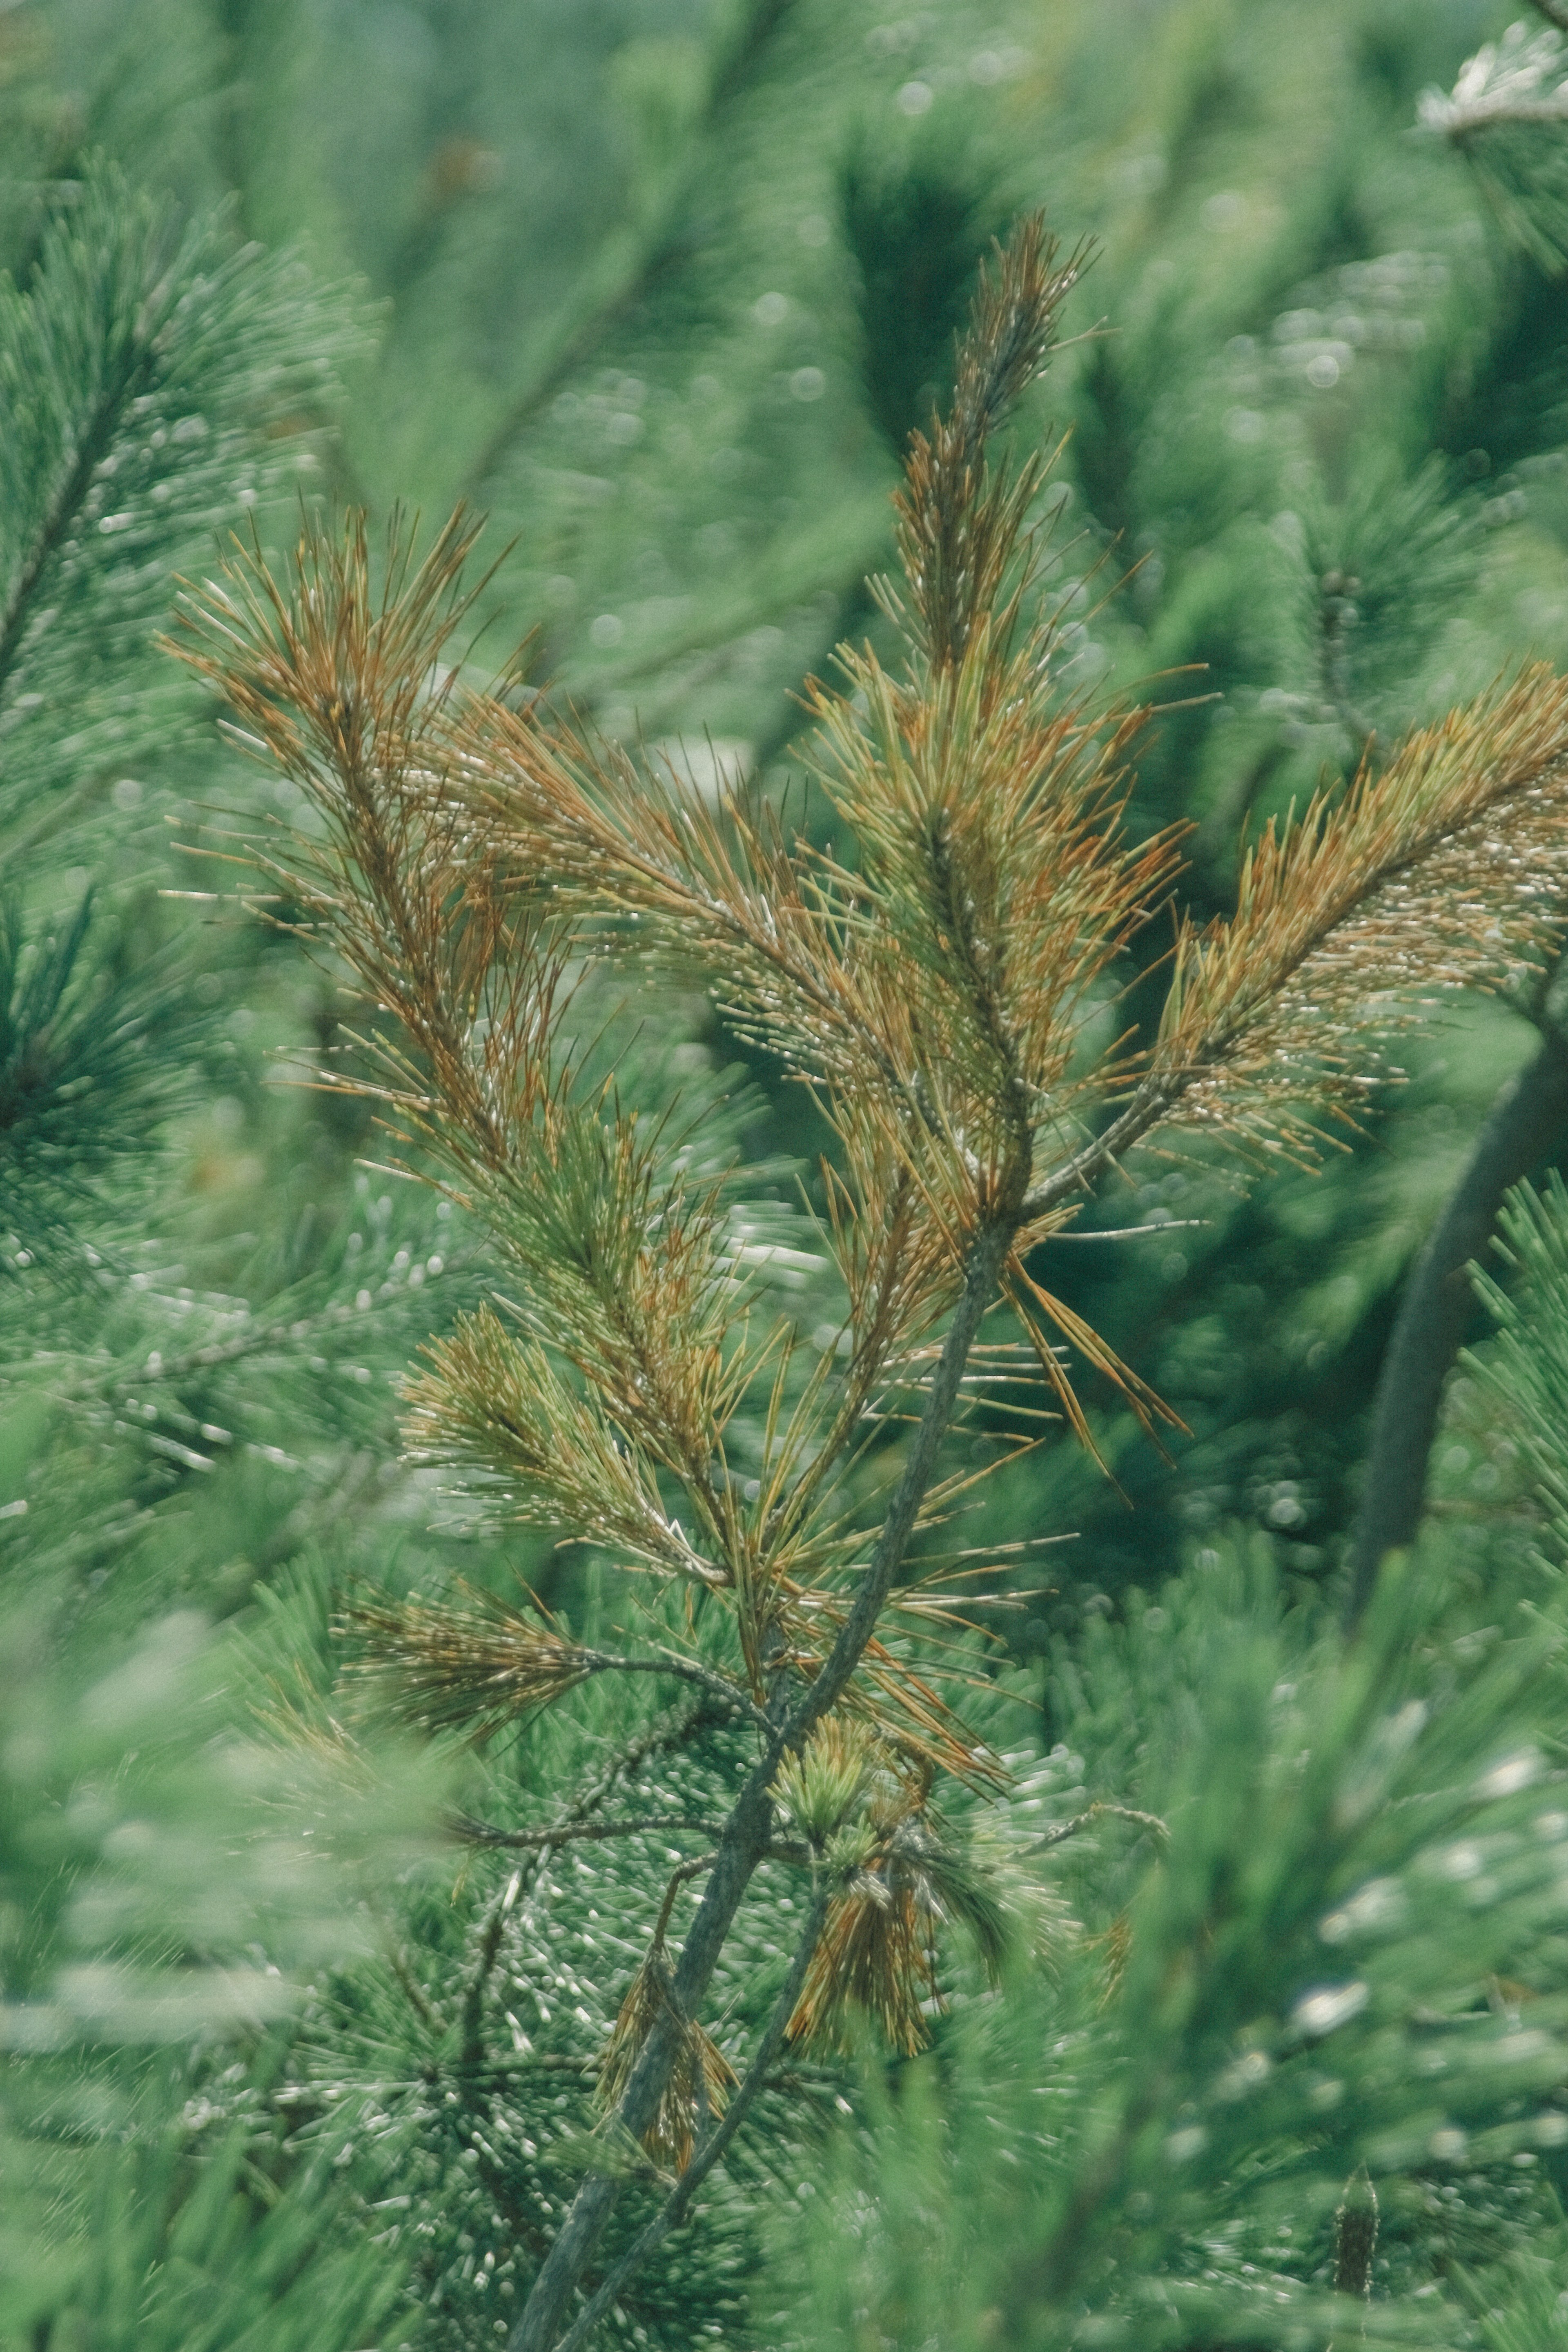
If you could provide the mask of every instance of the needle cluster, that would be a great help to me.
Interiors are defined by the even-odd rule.
[[[941,1465],[987,1315],[1010,1306],[1055,1397],[1082,1435],[1075,1355],[1152,1418],[1161,1403],[1048,1289],[1040,1254],[1127,1152],[1196,1132],[1261,1150],[1310,1153],[1325,1120],[1353,1114],[1373,1070],[1367,1042],[1435,992],[1496,980],[1552,936],[1568,879],[1568,683],[1531,668],[1255,843],[1229,919],[1177,927],[1163,1012],[1142,1040],[1110,1021],[1127,945],[1177,890],[1176,841],[1130,839],[1122,822],[1142,709],[1064,687],[1046,562],[1047,458],[998,465],[994,436],[1047,362],[1082,265],[1030,220],[995,258],[961,350],[952,407],[912,440],[897,512],[901,578],[880,590],[900,651],[840,648],[841,685],[813,684],[814,772],[854,845],[836,855],[790,835],[774,806],[738,789],[710,799],[677,772],[597,740],[509,672],[481,686],[455,642],[479,590],[464,584],[475,529],[457,515],[420,562],[400,525],[377,572],[363,521],[306,530],[281,573],[252,544],[187,598],[179,649],[223,694],[253,748],[303,787],[314,816],[244,846],[275,908],[376,1007],[356,1067],[327,1078],[374,1095],[411,1170],[458,1199],[494,1236],[495,1293],[409,1379],[406,1438],[416,1457],[481,1484],[492,1506],[552,1528],[689,1601],[687,1647],[670,1646],[671,1612],[617,1660],[583,1652],[529,1612],[478,1622],[467,1603],[374,1608],[359,1625],[418,1722],[482,1737],[611,1667],[688,1675],[721,1691],[756,1747],[713,1852],[679,1875],[707,1882],[679,1958],[666,1958],[671,1885],[605,2061],[614,2126],[697,2179],[727,2144],[781,2035],[837,2034],[853,2009],[911,2048],[939,1988],[937,1930],[956,1916],[994,1966],[1007,1937],[1002,1914],[931,1810],[940,1776],[1005,1778],[957,1711],[940,1625],[962,1601],[911,1580],[910,1556],[971,1477]],[[839,1286],[838,1343],[810,1347],[773,1282],[780,1253],[737,1216],[735,1172],[706,1163],[689,1127],[627,1109],[579,1039],[587,978],[616,960],[700,980],[726,1017],[814,1090],[835,1133],[814,1241]],[[817,1878],[809,1927],[763,2049],[719,2123],[728,2075],[698,2012],[752,1875],[772,1855]],[[521,2352],[558,2341],[619,2188],[609,2160],[584,2181],[511,2339]],[[781,1806],[802,1835],[778,1845]]]

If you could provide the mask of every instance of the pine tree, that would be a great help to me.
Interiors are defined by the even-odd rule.
[[[1050,1243],[1125,1156],[1194,1137],[1303,1158],[1366,1097],[1370,1037],[1415,1018],[1410,992],[1491,980],[1553,943],[1563,854],[1564,688],[1542,666],[1453,712],[1256,840],[1230,917],[1180,918],[1151,1043],[1115,1034],[1115,972],[1176,879],[1173,843],[1122,832],[1136,713],[1060,679],[1063,611],[1041,581],[1048,464],[994,465],[992,436],[1047,362],[1084,256],[1063,257],[1035,220],[1016,233],[977,300],[948,410],[912,441],[896,516],[900,577],[879,590],[902,659],[842,646],[845,691],[814,688],[814,774],[855,842],[852,861],[789,838],[765,803],[639,763],[565,722],[510,670],[484,689],[448,658],[476,593],[460,585],[473,535],[458,516],[421,562],[395,531],[376,587],[363,524],[306,534],[281,580],[255,547],[185,607],[186,657],[222,688],[246,736],[310,797],[320,829],[270,834],[252,849],[258,873],[401,1029],[341,1082],[374,1096],[416,1167],[489,1230],[503,1287],[436,1346],[408,1388],[407,1440],[421,1458],[475,1476],[501,1507],[607,1549],[649,1585],[613,1648],[577,1638],[535,1605],[376,1601],[350,1615],[371,1674],[415,1724],[484,1738],[604,1678],[653,1676],[696,1689],[731,1727],[724,1796],[658,1904],[601,2063],[605,2119],[559,2226],[532,2225],[543,2255],[510,2343],[581,2345],[702,2189],[791,2040],[808,2044],[868,2010],[897,2049],[920,2045],[938,1919],[961,1922],[996,1971],[1021,1939],[1005,1890],[943,1827],[938,1786],[1007,1788],[1007,1770],[942,1689],[954,1666],[922,1625],[963,1618],[963,1589],[921,1555],[974,1474],[940,1469],[949,1429],[1021,1366],[1017,1343],[982,1335],[1005,1305],[1066,1419],[1092,1444],[1073,1382],[1075,1360],[1108,1377],[1151,1423],[1161,1402],[1042,1282]],[[743,1224],[688,1121],[640,1118],[594,1070],[591,968],[623,956],[703,975],[732,1020],[816,1089],[838,1145],[815,1238],[843,1301],[813,1362],[794,1315],[766,1314],[769,1272],[806,1254]],[[1125,1995],[1155,2021],[1184,1937],[1205,1956],[1172,2012],[1181,2053],[1130,2083],[1108,2148],[1142,2147],[1164,2081],[1176,2105],[1198,2015],[1206,2064],[1300,1961],[1290,1937],[1348,1887],[1345,1842],[1329,1833],[1347,1771],[1386,1822],[1394,1765],[1381,1695],[1404,1625],[1326,1678],[1334,1730],[1308,1737],[1305,1794],[1291,1781],[1235,1948],[1193,1924],[1194,1895],[1173,1872],[1133,1927]],[[737,2067],[702,2021],[721,1957],[763,1864],[805,1872],[792,1962]],[[1231,1749],[1214,1799],[1216,1871],[1257,1786],[1237,1747],[1280,1661],[1262,1635],[1213,1717]],[[1036,2302],[1071,2293],[1090,2253],[1101,2158],[1091,2151],[1029,2279]],[[636,2180],[637,2144],[668,2179],[587,2297],[602,2233]],[[637,1815],[540,1823],[538,1846],[656,1829]],[[1308,2042],[1361,2006],[1362,1991],[1304,1998],[1296,2023]],[[676,1958],[668,1949],[673,1911],[691,1879],[704,1884]],[[879,1481],[879,1433],[903,1419],[914,1429]],[[1410,1867],[1431,1844],[1421,1812],[1410,1816]],[[1485,1742],[1502,1709],[1477,1702]]]
[[[1184,896],[1195,924],[1234,908],[1237,866],[1293,800],[1388,751],[1534,644],[1559,655],[1563,368],[1552,55],[1533,36],[1462,63],[1501,21],[1468,6],[873,17],[852,9],[266,12],[167,0],[119,19],[64,0],[6,18],[1,102],[11,155],[66,184],[84,137],[191,199],[233,183],[247,228],[365,271],[389,308],[320,473],[353,498],[460,487],[497,510],[495,543],[524,528],[485,604],[548,619],[512,719],[534,684],[590,713],[637,763],[638,717],[697,777],[752,761],[766,800],[800,767],[790,698],[837,640],[900,675],[897,618],[864,597],[891,552],[884,488],[905,437],[951,384],[946,341],[992,226],[1047,197],[1051,219],[1105,239],[1068,323],[1115,327],[1058,354],[1049,405],[1075,428],[1054,488],[1070,491],[1077,547],[1058,521],[1057,677],[1169,706],[1144,734],[1126,822],[1136,841],[1190,816]],[[1552,2340],[1551,1905],[1523,1864],[1502,1893],[1457,1873],[1469,1844],[1537,1836],[1527,1788],[1483,1790],[1473,1816],[1443,1810],[1552,1738],[1552,1311],[1531,1272],[1505,1385],[1484,1355],[1450,1387],[1449,1425],[1426,1478],[1442,1372],[1468,1324],[1459,1273],[1520,1161],[1516,1123],[1434,1233],[1437,1326],[1415,1321],[1390,1373],[1415,1364],[1430,1409],[1405,1416],[1402,1510],[1436,1489],[1414,1583],[1373,1595],[1359,1664],[1319,1645],[1385,1332],[1408,1257],[1458,1172],[1504,1065],[1537,1055],[1524,1157],[1552,1145],[1552,998],[1531,978],[1430,1042],[1400,1037],[1412,1082],[1363,1103],[1325,1173],[1278,1171],[1242,1193],[1222,1140],[1089,1202],[1028,1269],[1180,1411],[1190,1438],[1081,1381],[1088,1450],[1014,1441],[1047,1403],[1025,1358],[975,1391],[959,1450],[1007,1456],[964,1526],[1028,1675],[963,1662],[985,1685],[936,1681],[972,1739],[1008,1760],[1012,1790],[936,1782],[900,1843],[895,1788],[874,1771],[854,1799],[859,1908],[836,1922],[842,1985],[872,1994],[894,2054],[818,1984],[828,2040],[790,2045],[700,2186],[694,2211],[624,2291],[616,2332],[959,2339],[1134,2324],[1102,2279],[1142,2282],[1174,2340]],[[32,856],[10,1003],[35,1040],[58,990],[37,1263],[10,1291],[13,1366],[64,1337],[68,1365],[9,1369],[1,1528],[89,1682],[173,1601],[246,1605],[232,1681],[291,1691],[284,1752],[363,1769],[344,1733],[344,1654],[441,1734],[507,1721],[530,1586],[548,1601],[555,1683],[630,1621],[658,1654],[734,1674],[721,1601],[649,1631],[616,1549],[555,1553],[549,1527],[423,1528],[448,1465],[399,1471],[391,1388],[478,1276],[474,1223],[353,1155],[383,1159],[362,1096],[291,1108],[258,1084],[269,1042],[314,1076],[386,1040],[375,992],[313,978],[208,866],[142,873],[216,891],[220,926],[124,887],[105,826],[136,835],[177,774],[181,839],[211,845],[215,795],[254,825],[264,798],[138,655],[106,686],[90,625],[94,727],[127,711],[140,741],[94,771],[57,681],[26,722],[39,772],[80,775],[89,796]],[[108,2329],[121,2278],[188,2261],[194,2290],[142,2321],[273,2342],[384,2294],[382,2342],[502,2336],[585,2166],[604,2158],[594,2085],[632,1980],[613,2081],[661,1979],[647,1941],[671,1882],[715,1832],[749,1758],[698,1686],[604,1670],[461,1768],[445,1885],[378,1885],[377,1949],[310,1964],[274,2035],[194,2051],[145,2111],[99,2284],[56,2267],[27,2328]],[[742,1156],[837,1150],[774,1059],[691,987],[690,965],[656,973],[635,1044],[613,963],[570,965],[581,1107],[612,1070],[799,1335],[780,1412],[821,1363],[843,1307],[784,1171],[740,1185]],[[763,2032],[801,1925],[799,1864],[761,1864],[713,1979],[720,2057],[687,2048],[688,2074],[654,2152],[624,2146],[612,2266],[668,2191],[686,2134]],[[999,2194],[1006,2152],[1039,2172],[1035,2108],[1067,2103],[1095,2121],[1099,2201]],[[1395,1831],[1429,1815],[1462,1827],[1415,1845],[1320,1790],[1374,1782],[1405,1687],[1365,1696],[1371,1660],[1405,1675],[1432,1725],[1386,1783]],[[984,1992],[984,1963],[933,1912],[964,1908],[984,1931],[994,1874],[1056,1978],[1001,1957],[1016,2008]],[[1367,2007],[1323,2034],[1308,2084],[1295,2012],[1388,1931]],[[1137,1051],[1157,1046],[1168,930],[1128,940]],[[1373,2305],[1333,2313],[1301,2288],[1353,2290],[1363,2159],[1375,2186]],[[1152,2085],[1149,2144],[1209,2134],[1167,2168],[1120,2139],[1121,2069]],[[902,2273],[778,2190],[838,2188]],[[846,1527],[868,1528],[908,1425],[855,1465]],[[862,1769],[852,1738],[794,1793],[820,1825]],[[5,187],[5,236],[32,285],[47,204]],[[178,984],[129,991],[153,927],[178,938]],[[918,2239],[945,2212],[960,2289],[945,2301]],[[1213,1951],[1238,1958],[1258,2004],[1234,2033]],[[161,612],[174,561],[150,540],[133,625]],[[731,1462],[759,1476],[767,1418],[741,1408]],[[1266,1791],[1276,1878],[1259,1867],[1257,1821],[1217,1792]],[[1420,2111],[1445,2050],[1475,2042],[1462,2084]],[[58,2145],[47,2068],[24,2162]],[[6,1098],[38,1108],[36,1054],[12,1053]],[[799,823],[855,864],[814,785]],[[276,1965],[292,1933],[235,1890]],[[58,1089],[98,1071],[96,1133]],[[168,1803],[195,1836],[188,1767],[171,1762]],[[858,2110],[860,2154],[830,2137],[836,2099]],[[944,2104],[928,2063],[899,2051],[933,2031]],[[129,1135],[159,1195],[132,1197]],[[1273,1568],[1226,1520],[1268,1528]]]

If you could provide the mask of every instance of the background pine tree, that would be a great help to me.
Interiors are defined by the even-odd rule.
[[[85,486],[58,594],[43,572],[16,597],[58,428],[36,329],[12,314],[4,546],[21,628],[5,645],[1,1529],[8,1591],[39,1649],[77,1660],[41,1740],[59,1760],[16,1768],[13,1865],[26,1910],[90,1876],[92,1844],[41,1862],[34,1825],[98,1768],[76,1759],[76,1698],[181,1606],[236,1621],[257,1676],[331,1719],[331,1598],[355,1572],[395,1594],[518,1574],[595,1630],[595,1574],[529,1538],[432,1531],[430,1481],[398,1466],[394,1384],[468,1294],[473,1241],[363,1161],[377,1145],[362,1106],[286,1088],[374,1009],[345,1005],[220,870],[169,843],[267,812],[256,776],[152,651],[174,571],[205,568],[215,526],[257,514],[274,543],[294,484],[441,512],[459,490],[492,510],[491,543],[519,535],[490,597],[497,646],[542,620],[531,675],[554,679],[611,734],[796,776],[805,675],[868,630],[885,643],[863,580],[885,563],[903,434],[943,388],[952,336],[991,233],[1042,202],[1054,226],[1103,241],[1071,325],[1115,330],[1065,356],[1020,431],[1068,425],[1063,583],[1081,577],[1081,675],[1122,683],[1169,673],[1133,821],[1194,821],[1195,904],[1226,908],[1240,845],[1268,814],[1534,650],[1560,663],[1568,352],[1551,108],[1561,67],[1535,22],[1480,73],[1547,117],[1487,131],[1459,78],[1508,13],[1479,5],[876,9],[631,5],[592,12],[35,1],[1,21],[5,256],[35,322],[59,282],[48,224],[75,218],[98,276],[54,346],[67,406],[112,356],[109,256],[186,234],[153,226],[166,195],[206,219],[168,415],[128,414]],[[1086,1392],[1095,1435],[1134,1507],[1058,1446],[999,1479],[982,1533],[997,1541],[1080,1531],[1017,1583],[1045,1582],[1006,1629],[1054,1761],[1032,1820],[1075,1821],[1095,1797],[1170,1815],[1184,1790],[1263,1783],[1310,1739],[1344,1765],[1373,1718],[1302,1729],[1335,1670],[1314,1661],[1334,1606],[1396,1298],[1502,1078],[1538,1054],[1539,1028],[1514,1005],[1467,1003],[1373,1105],[1366,1137],[1325,1174],[1280,1172],[1244,1194],[1199,1160],[1103,1208],[1150,1238],[1058,1253],[1067,1299],[1183,1412],[1166,1461],[1109,1393]],[[466,1988],[510,1969],[518,2026],[578,2092],[624,1989],[619,1954],[576,1951],[570,2003],[531,1940],[516,1855],[474,1853],[456,1906],[447,1873],[374,1959],[315,1985],[297,2040],[219,2034],[157,2090],[147,2164],[102,2190],[123,2252],[94,2275],[80,2265],[84,2189],[29,2219],[6,2326],[62,2340],[125,2325],[121,2280],[169,2274],[167,2236],[190,2213],[183,2259],[209,2281],[255,2245],[205,2341],[353,2342],[359,2284],[287,2305],[298,2252],[250,2237],[280,2188],[276,2245],[293,2250],[320,2162],[417,2245],[354,2254],[393,2291],[380,2340],[472,2342],[517,2214],[501,2193],[554,2198],[574,2177],[491,2082],[426,2071],[459,2042]],[[1247,2317],[1174,2298],[1173,2343],[1255,2327],[1242,2263],[1310,2278],[1331,2266],[1333,2212],[1363,2153],[1381,2200],[1376,2323],[1548,2342],[1563,2278],[1542,2182],[1552,2172],[1551,2056],[1497,2090],[1510,2002],[1551,2039],[1551,1906],[1525,1872],[1454,1932],[1453,1887],[1419,1855],[1289,1810],[1280,1852],[1300,1862],[1302,1917],[1380,1878],[1407,1888],[1363,2051],[1321,2074],[1350,2085],[1338,2114],[1387,2098],[1384,2138],[1306,2131],[1287,2096],[1249,2147],[1291,2150],[1250,2207],[1231,2126],[1251,2133],[1246,2100],[1205,2102],[1268,2036],[1217,2056],[1226,2021],[1173,2024],[1167,2135],[1209,2133],[1177,2200],[1130,2159],[1084,2224],[1082,2257],[1241,2297]],[[1465,1723],[1392,1797],[1483,1776],[1531,1726],[1549,1761],[1552,1671],[1514,1634],[1521,1603],[1550,1623],[1553,1210],[1521,1208],[1513,1323],[1450,1391],[1411,1703],[1463,1695]],[[1152,1849],[1123,1824],[1078,1831],[1059,1882],[1089,1932],[1111,1938],[1023,2022],[975,2026],[974,2095],[947,2116],[954,2244],[1005,2173],[986,2032],[1094,2042],[1108,1949]],[[776,2261],[821,2265],[819,2339],[919,2326],[937,2287],[844,2264],[800,2118],[852,2087],[825,2077],[773,2111],[786,2185],[816,2180],[803,2244]],[[625,2325],[773,2329],[750,2178]],[[658,1004],[682,1081],[742,1069],[748,1153],[815,1153],[824,1139],[776,1072],[694,998]],[[1400,2139],[1384,2032],[1418,2011],[1469,2018],[1479,2096]],[[642,1718],[553,1728],[493,1765],[489,1819],[544,1805],[637,1744]],[[1135,1930],[1148,1965],[1225,1915],[1254,1827],[1205,1827],[1184,1863],[1188,1906]],[[946,2181],[918,2069],[879,2074],[897,2119],[844,2199]],[[953,2339],[1083,2284],[1021,2278],[1060,2214],[1028,2191]],[[1279,1948],[1256,2011],[1289,2019],[1310,1968],[1249,1892],[1237,1927]],[[556,1889],[572,1936],[647,1887],[654,1855]],[[77,2152],[106,2129],[46,2086],[19,2103],[30,2174],[41,2135]],[[702,1740],[648,1753],[647,1794],[661,1811],[702,1810]],[[1522,1835],[1551,1804],[1505,1790],[1483,1838]],[[78,194],[106,149],[150,200]],[[68,1923],[17,1976],[26,1999],[77,1948]],[[235,1892],[211,1952],[243,1948],[255,1888]],[[315,297],[238,238],[311,259]],[[662,1046],[625,1075],[651,1102],[668,1092]],[[1277,1734],[1257,1727],[1258,1693],[1298,1681]],[[1215,1664],[1247,1653],[1221,1723]]]

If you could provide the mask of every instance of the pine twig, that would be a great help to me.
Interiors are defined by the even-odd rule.
[[[652,1674],[685,1681],[704,1691],[734,1716],[750,1720],[760,1731],[772,1731],[767,1717],[728,1676],[667,1651],[653,1658],[637,1658],[586,1650],[583,1653],[588,1673]]]
[[[1023,1850],[1026,1853],[1046,1850],[1064,1842],[1090,1824],[1096,1818],[1108,1817],[1124,1820],[1152,1830],[1162,1839],[1170,1839],[1169,1826],[1163,1818],[1152,1813],[1115,1803],[1096,1801],[1084,1811],[1066,1822],[1056,1825]]]
[[[461,2007],[461,2064],[465,2069],[479,2064],[484,2057],[482,2025],[485,1996],[498,1957],[506,1918],[515,1902],[521,1883],[521,1873],[514,1873],[507,1886],[492,1901],[481,1935],[479,1953],[464,1990]]]
[[[494,1849],[510,1849],[535,1852],[544,1849],[555,1850],[566,1843],[598,1842],[624,1837],[683,1830],[695,1832],[711,1839],[721,1835],[722,1825],[691,1815],[670,1813],[600,1822],[575,1821],[544,1829],[503,1831],[460,1812],[450,1822],[451,1833],[462,1842]]]
[[[702,2142],[658,2215],[649,2222],[597,2289],[557,2347],[557,2352],[580,2352],[625,2285],[680,2221],[692,2196],[724,2153],[762,2087],[782,2044],[822,1931],[829,1900],[826,1889],[819,1889],[791,1962],[790,1970],[746,2074],[724,2113]]]
[[[654,1928],[652,1945],[656,1949],[663,1945],[678,1893],[683,1885],[710,1870],[717,1858],[716,1850],[688,1860],[677,1865],[671,1874]]]

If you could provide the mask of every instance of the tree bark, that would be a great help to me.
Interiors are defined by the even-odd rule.
[[[1381,1370],[1363,1494],[1351,1544],[1352,1587],[1346,1612],[1347,1632],[1356,1630],[1374,1590],[1379,1566],[1386,1554],[1411,1542],[1418,1528],[1444,1384],[1464,1337],[1475,1301],[1467,1269],[1486,1252],[1505,1193],[1547,1154],[1568,1122],[1568,1043],[1548,1029],[1532,1061],[1500,1089],[1461,1176],[1411,1272]]]

